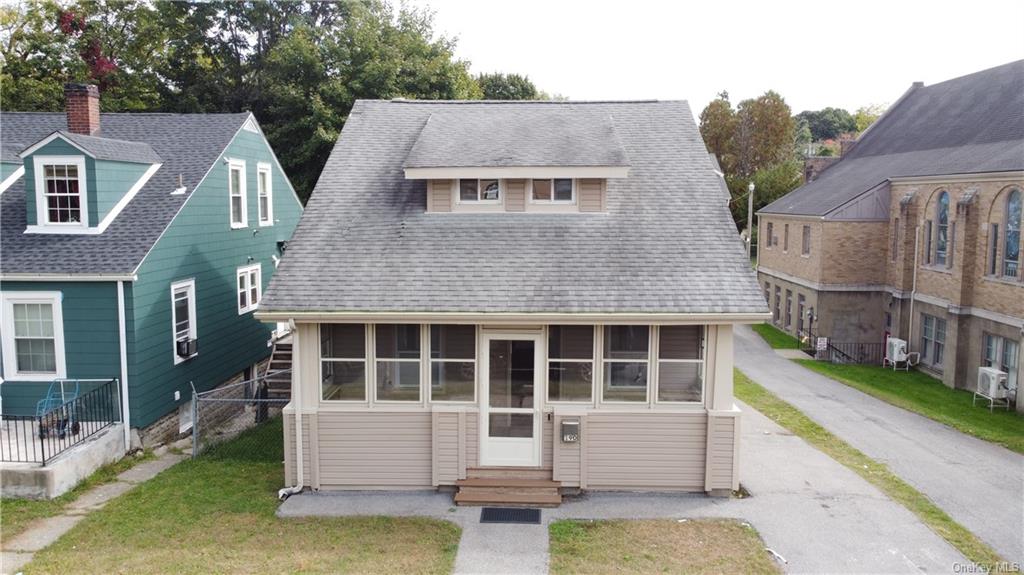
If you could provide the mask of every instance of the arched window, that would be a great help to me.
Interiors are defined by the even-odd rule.
[[[1022,209],[1024,202],[1020,189],[1014,189],[1009,194],[1006,205],[1006,217],[1002,272],[1004,276],[1016,278],[1019,272],[1021,240]]]
[[[940,193],[936,207],[936,230],[935,253],[934,263],[938,265],[947,265],[947,259],[948,238],[949,220],[949,193],[944,191]]]

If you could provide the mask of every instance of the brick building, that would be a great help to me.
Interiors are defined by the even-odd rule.
[[[928,86],[916,83],[834,163],[804,185],[759,211],[759,279],[777,326],[797,336],[811,331],[837,342],[883,342],[887,333],[908,340],[911,351],[920,352],[921,367],[952,387],[975,389],[979,365],[994,365],[1009,373],[1011,384],[1021,385],[1021,348],[1024,331],[1024,275],[1021,264],[1021,230],[1024,201],[1024,60]]]

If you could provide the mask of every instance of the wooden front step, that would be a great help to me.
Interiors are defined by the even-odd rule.
[[[458,493],[454,496],[457,505],[474,505],[554,507],[562,503],[559,491],[562,483],[551,480],[551,470],[530,468],[469,468],[467,472],[468,478],[457,481]]]
[[[474,468],[467,468],[467,478],[472,479],[531,479],[552,481],[552,469],[547,469],[524,467],[476,467]]]
[[[480,492],[468,493],[461,491],[455,495],[454,499],[457,505],[482,506],[528,507],[557,507],[561,502],[561,496],[556,493],[514,493]]]

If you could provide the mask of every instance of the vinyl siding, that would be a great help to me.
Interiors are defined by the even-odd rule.
[[[738,455],[736,439],[739,433],[740,417],[708,415],[708,436],[707,441],[708,449],[706,490],[723,489],[733,490],[738,488]]]
[[[262,290],[266,288],[275,270],[272,256],[279,254],[277,242],[290,239],[301,213],[301,208],[285,176],[274,163],[269,146],[260,134],[241,129],[221,156],[246,161],[246,194],[248,228],[230,229],[227,183],[228,166],[220,161],[214,164],[203,183],[193,191],[183,207],[139,267],[132,297],[135,312],[134,349],[129,366],[129,382],[133,427],[145,427],[190,398],[192,385],[201,391],[217,386],[268,355],[267,341],[273,326],[256,321],[251,313],[238,315],[236,271],[239,266],[261,263]],[[172,283],[190,278],[195,279],[198,346],[198,356],[178,364],[174,364],[170,287]],[[265,228],[258,225],[257,162],[271,163],[274,225]],[[181,400],[174,401],[174,391],[181,391]]]
[[[19,168],[23,166],[23,163],[9,162],[0,162],[0,181],[6,180],[6,178],[15,172]]]
[[[319,481],[322,488],[429,488],[432,484],[432,414],[426,411],[386,412],[379,410],[372,412],[335,412],[321,411],[317,417],[319,449]]]
[[[704,491],[707,417],[705,413],[620,413],[593,411],[586,416],[585,460],[588,489],[650,489]]]
[[[427,185],[428,211],[435,212],[448,212],[452,211],[452,207],[451,180],[428,180]]]
[[[465,427],[465,412],[446,412],[434,411],[432,415],[432,447],[433,451],[432,464],[432,485],[451,485],[465,474],[465,460],[460,461],[460,457],[464,457]]]
[[[68,378],[91,379],[120,378],[119,330],[117,306],[117,282],[17,282],[5,281],[0,283],[0,291],[57,291],[63,293],[62,310],[66,369]],[[7,378],[0,387],[4,414],[21,414],[34,415],[36,402],[45,396],[49,383],[43,382],[25,382]]]
[[[559,437],[552,437],[553,451],[553,480],[562,482],[563,486],[570,487],[579,487],[581,483],[581,442],[571,443],[562,443]],[[582,417],[556,415],[554,416],[553,429],[560,429],[562,421],[582,421]]]
[[[89,197],[89,221],[91,226],[96,226],[124,196],[149,168],[149,164],[93,160],[87,158],[86,165],[89,173],[87,182]]]
[[[581,179],[577,181],[577,186],[579,209],[582,212],[598,212],[605,211],[605,181],[601,179]]]
[[[505,210],[511,212],[521,212],[526,210],[526,181],[522,179],[504,180],[505,190]]]
[[[285,412],[283,417],[284,435],[285,477],[285,482],[287,486],[295,485],[297,481],[296,473],[295,440],[295,417],[294,413]],[[313,484],[313,478],[311,468],[312,460],[310,456],[310,422],[318,416],[310,414],[302,414],[303,473],[304,485],[309,486]]]

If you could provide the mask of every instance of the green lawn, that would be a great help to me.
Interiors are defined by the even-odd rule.
[[[798,339],[782,331],[767,322],[760,324],[755,324],[750,327],[757,333],[774,349],[800,349],[800,343]]]
[[[618,574],[675,573],[700,574],[739,573],[773,574],[782,572],[765,550],[764,545],[756,531],[748,525],[735,520],[719,519],[700,519],[681,522],[674,520],[622,520],[600,521],[562,520],[550,524],[550,572],[555,575],[570,574]]]
[[[1004,561],[994,550],[950,517],[923,494],[894,474],[887,466],[872,459],[823,428],[794,407],[750,379],[739,370],[735,370],[734,384],[735,396],[805,441],[856,473],[913,513],[925,524],[963,554],[967,559],[990,569]]]
[[[6,498],[0,499],[0,532],[5,540],[20,534],[35,520],[60,515],[67,506],[87,491],[97,486],[115,481],[117,475],[142,462],[151,460],[156,457],[149,451],[130,455],[118,461],[100,468],[72,490],[57,498],[46,500],[37,500]]]
[[[450,522],[430,519],[381,517],[280,519],[273,515],[279,504],[275,495],[283,480],[281,420],[277,418],[221,447],[213,456],[184,461],[91,514],[55,544],[37,554],[26,573],[448,573],[452,571],[461,529]],[[262,443],[262,449],[251,448]]]
[[[877,366],[834,364],[810,360],[797,360],[801,365],[899,407],[919,414],[981,439],[1002,445],[1018,453],[1024,453],[1024,416],[1016,412],[997,409],[990,413],[986,405],[981,402],[972,407],[973,392],[950,389],[936,379],[918,371],[898,372]]]

